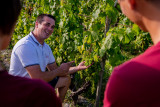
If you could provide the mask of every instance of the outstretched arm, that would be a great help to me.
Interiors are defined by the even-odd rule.
[[[79,65],[74,67],[70,67],[69,70],[68,74],[72,74],[78,71],[87,69],[88,68],[93,64],[87,66],[85,65],[85,61],[82,61]]]

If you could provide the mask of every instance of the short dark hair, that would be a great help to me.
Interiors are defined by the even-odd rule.
[[[40,14],[37,18],[37,20],[36,21],[41,24],[44,20],[42,19],[46,16],[53,19],[55,21],[56,21],[55,17],[49,14]]]
[[[1,15],[0,18],[0,32],[5,35],[11,34],[15,24],[16,24],[16,22],[20,13],[21,7],[21,5],[20,0],[1,0],[0,5],[1,3],[0,10]]]

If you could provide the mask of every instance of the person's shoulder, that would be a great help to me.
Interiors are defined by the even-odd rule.
[[[21,51],[25,50],[26,51],[32,50],[31,51],[35,50],[35,46],[33,45],[31,41],[24,39],[26,40],[21,39],[23,40],[18,42],[17,43],[14,47],[12,52],[14,52],[18,50],[19,52],[19,50]]]
[[[145,51],[145,52],[134,58],[134,62],[135,61],[143,63],[147,63],[148,61],[149,60],[156,57],[156,58],[160,59],[157,57],[160,57],[160,41],[159,43],[150,47],[146,50]]]
[[[50,85],[43,81],[39,79],[33,79],[20,77],[16,77],[18,81],[19,81],[27,86],[27,85],[31,87],[31,86],[38,89],[40,90],[38,91],[43,90],[49,90],[53,91],[54,90]]]
[[[20,107],[20,106],[24,106],[24,105],[29,107],[31,106],[42,107],[46,106],[49,107],[53,107],[53,106],[57,107],[61,107],[61,103],[60,99],[56,96],[54,89],[48,84],[45,82],[41,80],[30,79],[22,77],[9,75],[5,69],[4,71],[0,71],[0,77],[1,81],[0,82],[1,86],[2,86],[0,90],[1,90],[0,95],[1,93],[2,99],[1,97],[2,103],[1,105],[4,105],[8,107],[8,105],[16,105]],[[4,103],[8,102],[8,104],[7,105]],[[4,100],[6,99],[10,100],[8,101]],[[11,96],[8,96],[9,95]]]
[[[51,49],[49,45],[45,42],[44,41],[44,46],[47,48]]]
[[[41,80],[37,79],[31,79],[19,77],[16,77],[19,82],[20,86],[19,84],[19,87],[23,87],[23,88],[25,87],[24,91],[26,92],[24,93],[28,93],[28,97],[30,100],[30,102],[33,102],[34,107],[35,106],[44,106],[44,105],[48,107],[52,107],[53,106],[57,107],[61,107],[61,102],[59,98],[57,96],[55,92],[54,88],[52,88],[52,86],[45,82]]]
[[[152,61],[152,63],[147,62],[147,60],[143,61],[144,60],[140,60],[135,58],[135,59],[130,60],[114,68],[114,70],[112,74],[112,77],[118,78],[127,82],[128,81],[138,81],[142,79],[140,78],[147,78],[151,76],[152,75],[157,76],[155,75],[160,75],[159,70],[160,69],[158,64],[160,63],[156,63]]]
[[[25,36],[19,40],[16,44],[17,45],[23,44],[27,42],[28,41],[30,36],[28,35]]]
[[[15,50],[20,47],[22,46],[29,47],[27,46],[32,46],[32,45],[29,35],[28,35],[24,37],[17,42],[14,47],[13,50]]]
[[[13,82],[18,83],[14,85],[17,87],[26,87],[26,90],[29,91],[30,91],[37,95],[41,93],[42,96],[42,94],[45,95],[48,93],[54,93],[54,88],[53,88],[47,83],[41,80],[37,79],[32,79],[16,76],[8,75],[8,78],[10,78],[10,82]]]
[[[52,52],[51,48],[48,44],[44,42],[44,45],[47,50],[51,52]]]
[[[27,89],[37,90],[35,89],[42,90],[47,90],[54,91],[54,90],[50,85],[43,81],[38,79],[33,79],[22,77],[17,76],[13,76],[7,73],[7,71],[3,72],[1,72],[1,77],[3,80],[4,81],[8,82],[6,83],[11,85],[9,85],[9,86],[13,85],[11,84],[14,83],[14,86],[17,87],[26,87],[26,89],[29,88]]]
[[[146,66],[148,65],[143,64],[138,62],[133,59],[130,60],[114,68],[114,71],[112,73],[112,77],[114,77],[128,80],[129,79],[136,78],[136,77],[138,74],[143,73],[141,72],[148,69],[152,69]]]
[[[136,70],[137,72],[137,68],[139,70],[145,67],[151,66],[152,68],[152,63],[150,62],[151,58],[153,63],[153,58],[154,60],[155,58],[154,63],[160,63],[160,60],[158,60],[160,57],[160,49],[158,45],[150,47],[145,51],[145,52],[139,55],[134,58],[133,58],[128,61],[127,61],[120,65],[114,68],[115,71],[124,72],[122,71],[127,71],[129,70],[130,72]]]
[[[61,107],[61,101],[57,96],[55,92],[55,90],[52,86],[45,82],[41,80],[33,80],[32,82],[33,83],[31,84],[35,86],[32,92],[33,93],[31,97],[35,99],[37,99],[38,103],[40,101],[41,104],[39,105],[44,105],[45,103],[45,106],[50,107],[54,106],[57,107]]]
[[[120,65],[114,68],[114,71],[120,71],[118,72],[126,70],[130,70],[136,66],[137,65],[139,64],[135,61],[133,60],[135,59],[130,59],[132,60],[127,61]]]
[[[35,85],[36,83],[36,88],[40,88],[41,90],[45,90],[54,91],[54,88],[53,88],[47,83],[41,80],[37,79],[32,79],[31,82],[32,85]]]

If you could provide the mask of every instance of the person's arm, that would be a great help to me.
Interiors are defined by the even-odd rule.
[[[84,70],[90,67],[92,64],[87,66],[85,66],[85,61],[82,61],[78,66],[72,67],[69,68],[68,74],[72,74],[78,71]],[[59,67],[55,64],[57,63],[55,63],[47,65],[48,70],[51,71],[57,69]],[[73,63],[75,62],[73,61],[72,61]]]
[[[67,75],[70,67],[73,62],[72,60],[71,62],[63,63],[59,66],[61,67],[55,68],[57,69],[52,70],[49,72],[42,72],[39,65],[35,65],[26,67],[26,69],[29,74],[31,78],[41,79],[48,82],[50,81],[57,76],[63,76]],[[53,68],[55,67],[50,67],[50,69]],[[52,65],[54,65],[53,63]]]
[[[29,66],[25,68],[29,74],[31,78],[37,79],[41,79],[47,82],[51,81],[51,80],[57,76],[58,76],[58,69],[51,72],[42,72],[39,65],[32,65],[34,66]]]
[[[56,62],[52,63],[47,65],[47,69],[50,71],[57,69],[58,67],[56,63]]]
[[[74,67],[70,67],[69,70],[68,74],[72,74],[78,71],[84,70],[90,67],[92,64],[87,66],[85,65],[85,61],[82,61],[79,65]]]

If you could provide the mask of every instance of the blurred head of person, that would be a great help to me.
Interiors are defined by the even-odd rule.
[[[2,50],[6,48],[8,47],[6,46],[8,46],[12,35],[14,31],[14,27],[16,24],[16,22],[20,13],[21,7],[21,5],[20,0],[2,0],[0,4],[1,4],[0,9],[1,16],[0,19],[0,50]]]
[[[149,27],[148,29],[149,24],[148,20],[151,21],[155,20],[159,20],[158,14],[156,14],[160,12],[160,0],[118,0],[119,3],[122,11],[123,13],[124,14],[133,22],[137,24],[143,31],[145,31],[149,32]]]

